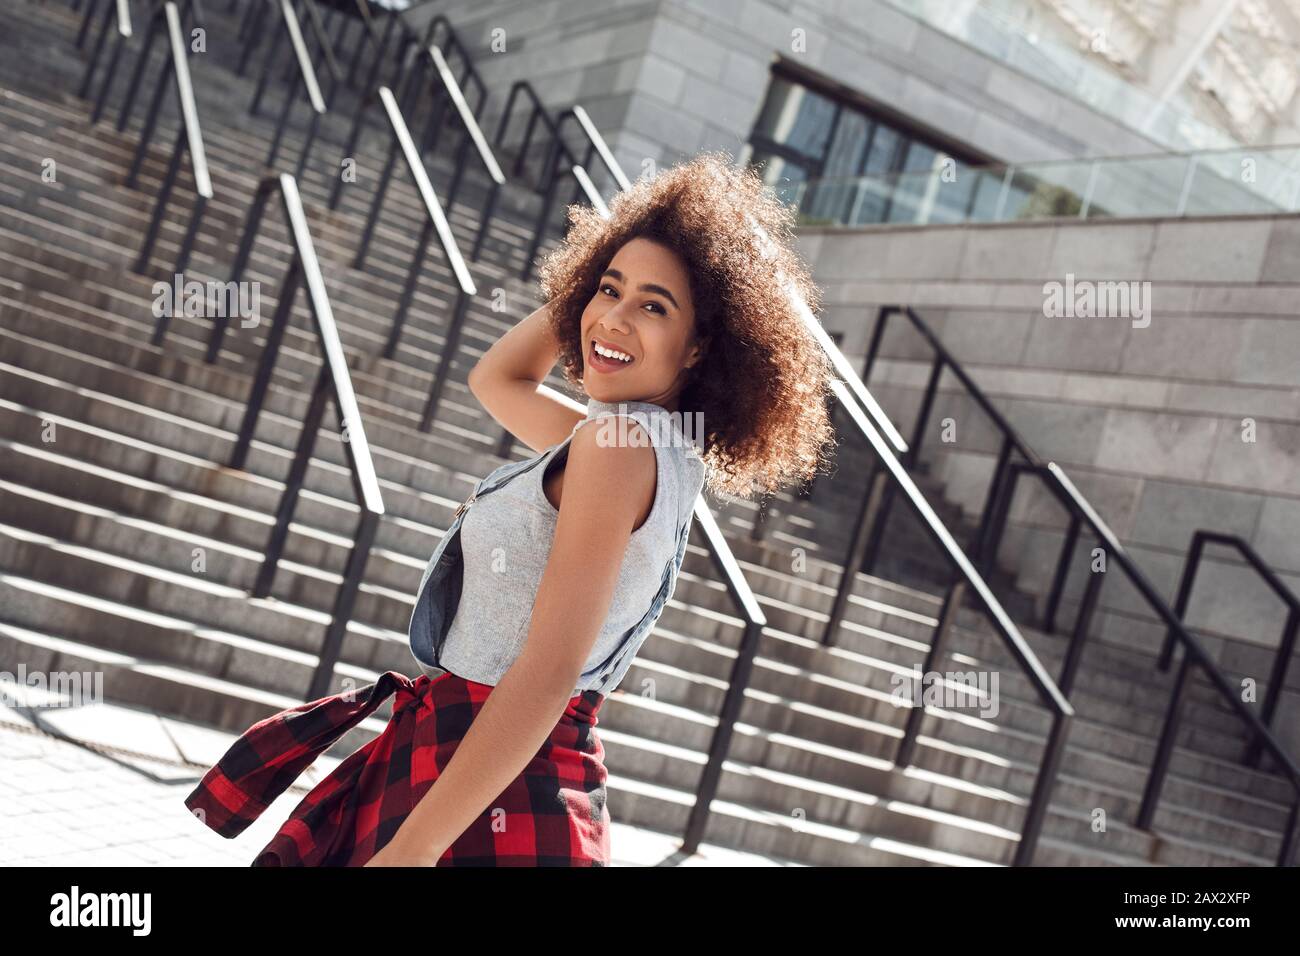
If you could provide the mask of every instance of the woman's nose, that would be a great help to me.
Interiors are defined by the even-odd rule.
[[[626,334],[631,331],[631,319],[624,310],[624,305],[620,303],[605,313],[600,320],[600,325],[608,330]]]

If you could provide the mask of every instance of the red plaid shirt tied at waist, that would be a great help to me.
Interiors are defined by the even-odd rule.
[[[237,837],[324,752],[396,693],[392,716],[382,734],[349,755],[307,795],[251,865],[361,866],[384,846],[437,778],[493,687],[448,674],[411,678],[388,670],[372,685],[288,708],[254,724],[234,743],[185,800],[186,806],[208,827],[225,838]],[[595,732],[596,712],[604,697],[589,690],[572,698],[555,730],[520,775],[439,859],[439,865],[606,865],[609,858],[609,816],[606,804],[604,748]]]

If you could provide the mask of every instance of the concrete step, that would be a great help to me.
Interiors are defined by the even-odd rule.
[[[117,653],[48,633],[47,625],[36,631],[0,621],[0,647],[6,660],[22,660],[30,670],[52,673],[103,672],[105,697],[108,701],[124,703],[147,701],[152,710],[189,721],[199,721],[210,727],[238,728],[237,734],[278,711],[303,704],[302,696],[265,693],[238,682],[222,680],[207,673],[166,664],[153,659]],[[348,732],[325,754],[338,760],[345,757],[382,732],[392,705],[387,705],[388,714],[380,717],[380,710]],[[7,593],[14,579],[6,574],[0,585]]]

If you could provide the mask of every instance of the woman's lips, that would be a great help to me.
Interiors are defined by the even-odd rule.
[[[631,367],[635,361],[627,362],[614,358],[608,358],[597,353],[593,341],[589,344],[587,360],[590,368],[603,373],[613,373]]]

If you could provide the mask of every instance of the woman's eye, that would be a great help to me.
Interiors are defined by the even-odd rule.
[[[600,286],[600,290],[599,291],[603,292],[607,290],[614,291],[612,286],[608,285],[609,284],[605,284]]]
[[[652,302],[646,304],[650,306],[660,314],[662,315],[666,315],[666,311],[658,303]]]

